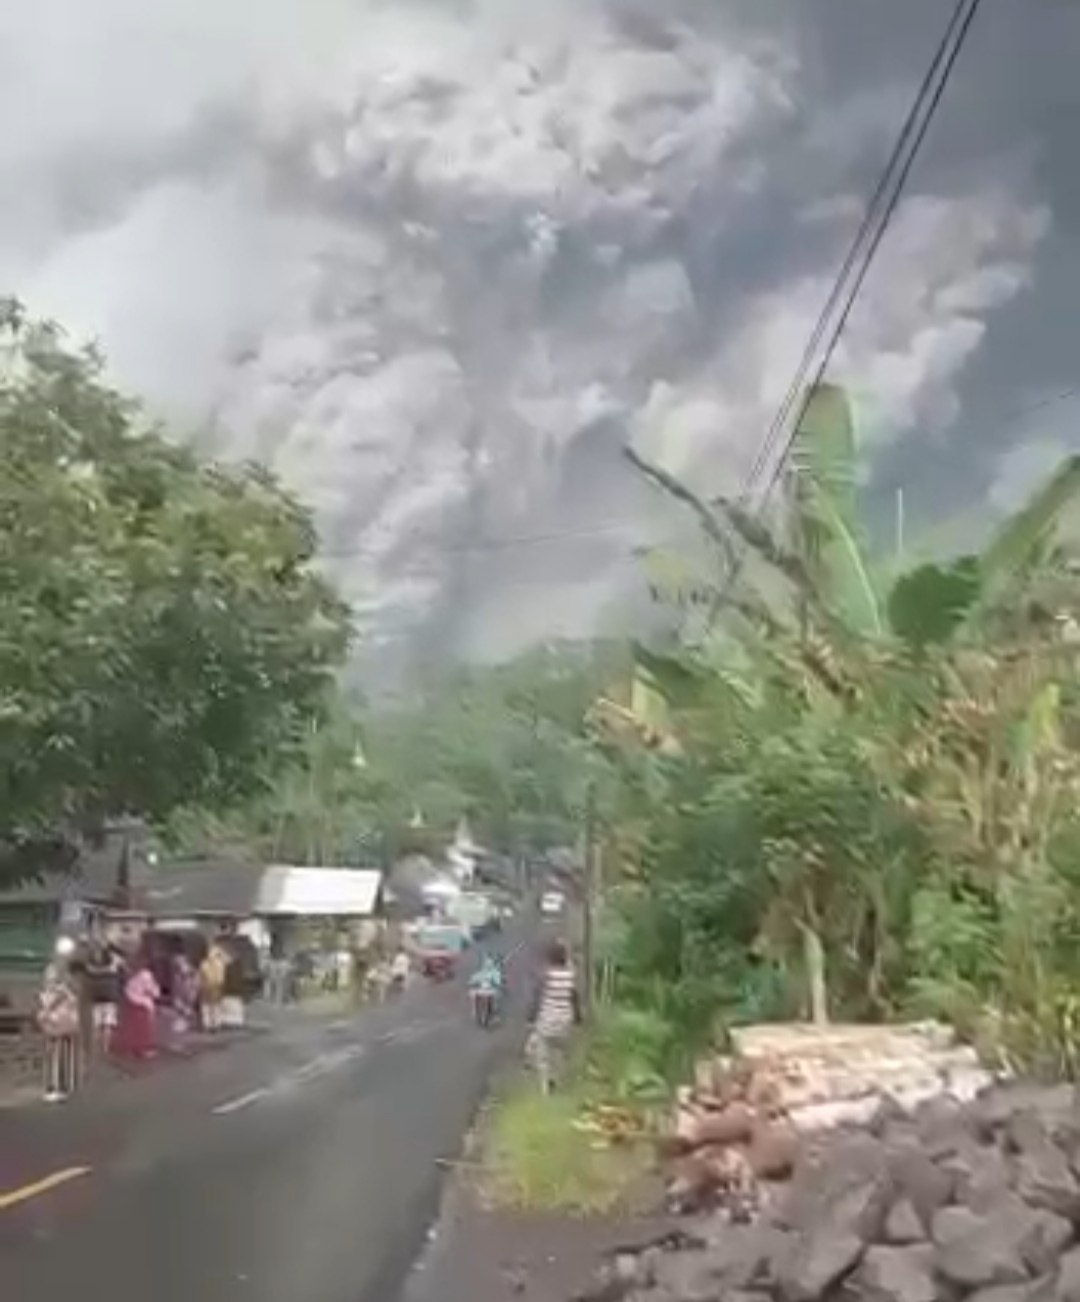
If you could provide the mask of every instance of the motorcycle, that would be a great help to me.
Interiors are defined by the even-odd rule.
[[[489,1029],[495,1020],[497,1011],[498,998],[494,991],[488,990],[472,990],[471,995],[473,1015],[476,1024],[482,1029]]]

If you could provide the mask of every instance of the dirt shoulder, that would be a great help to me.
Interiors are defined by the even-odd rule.
[[[605,1258],[623,1246],[657,1238],[673,1226],[673,1217],[652,1211],[661,1204],[662,1185],[639,1168],[630,1186],[609,1199],[594,1170],[587,1172],[589,1139],[570,1130],[561,1100],[550,1111],[529,1097],[529,1086],[511,1081],[485,1108],[459,1162],[451,1170],[438,1223],[433,1229],[428,1250],[413,1271],[401,1302],[566,1302],[586,1287]],[[517,1164],[514,1172],[506,1170],[507,1161]]]
[[[669,1216],[611,1215],[576,1217],[566,1214],[486,1208],[469,1179],[457,1179],[451,1192],[430,1248],[411,1277],[401,1302],[566,1302],[586,1287],[605,1258],[620,1247],[656,1237],[674,1224]]]

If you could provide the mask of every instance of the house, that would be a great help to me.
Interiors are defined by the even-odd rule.
[[[485,853],[484,849],[475,842],[467,818],[463,817],[459,822],[454,839],[446,853],[446,859],[449,870],[457,882],[465,887],[472,882],[478,863]]]
[[[110,918],[137,912],[153,867],[148,829],[141,821],[132,819],[108,822],[99,838],[64,848],[65,870],[46,871],[14,888],[0,892],[0,1021],[17,1021],[30,1015],[43,970],[53,955],[61,934],[77,937],[104,926]]]
[[[292,953],[300,949],[328,949],[344,943],[364,947],[371,944],[382,928],[385,915],[382,871],[375,869],[265,865],[237,860],[175,861],[158,866],[146,894],[148,922],[159,931],[198,931],[210,936],[224,932],[245,935],[263,952],[273,948]]]

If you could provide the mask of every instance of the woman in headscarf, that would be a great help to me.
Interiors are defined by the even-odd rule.
[[[45,1063],[45,1100],[51,1102],[63,1100],[73,1092],[77,1084],[80,1028],[80,1010],[78,994],[61,965],[54,962],[46,970],[38,1002],[38,1023],[44,1037]]]
[[[123,1055],[139,1059],[146,1059],[155,1056],[157,1049],[157,1016],[161,990],[147,957],[143,955],[136,962],[125,986],[116,1040],[117,1051]]]

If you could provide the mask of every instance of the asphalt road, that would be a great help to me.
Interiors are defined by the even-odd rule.
[[[67,1302],[88,1292],[115,1302],[233,1302],[393,1302],[435,1214],[446,1161],[455,1157],[496,1061],[511,1049],[520,1027],[512,1015],[500,1030],[485,1033],[471,1024],[462,988],[417,988],[392,1005],[349,1019],[295,1024],[55,1109],[0,1112],[0,1294],[26,1302]]]

